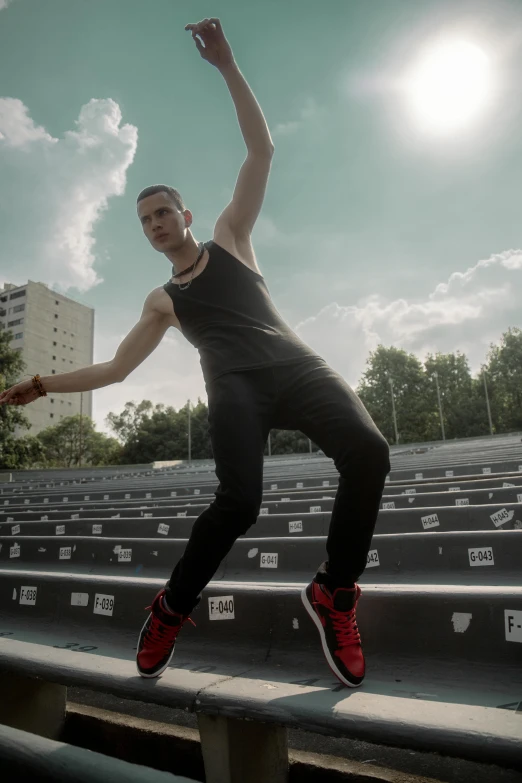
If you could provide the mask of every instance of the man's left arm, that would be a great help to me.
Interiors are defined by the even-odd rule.
[[[238,120],[247,148],[247,156],[239,172],[232,199],[218,219],[216,226],[221,222],[226,224],[235,237],[249,237],[262,208],[269,176],[274,148],[263,113],[251,89],[237,66],[233,64],[222,69],[221,72],[228,86],[236,108]]]
[[[266,121],[258,102],[236,63],[230,46],[224,35],[219,19],[206,19],[196,25],[187,25],[186,29],[190,29],[201,56],[216,67],[222,75],[228,87],[236,109],[239,124],[247,149],[247,156],[240,170],[232,199],[218,219],[216,226],[224,225],[237,237],[245,238],[249,237],[262,207],[270,170],[274,147]],[[201,37],[206,46],[202,46],[196,35]]]

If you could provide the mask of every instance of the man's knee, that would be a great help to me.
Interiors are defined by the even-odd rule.
[[[341,475],[359,472],[367,476],[372,473],[376,478],[383,480],[390,470],[390,449],[386,440],[378,430],[366,430],[357,442],[352,436],[347,442],[347,447],[344,458],[338,468]]]
[[[226,495],[217,495],[213,504],[220,513],[225,515],[227,520],[227,524],[233,528],[236,535],[243,535],[257,521],[262,501],[262,488],[261,491],[226,493]]]

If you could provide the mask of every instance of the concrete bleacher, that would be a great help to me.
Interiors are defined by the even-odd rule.
[[[367,675],[362,687],[352,692],[333,678],[322,655],[317,632],[300,602],[300,592],[325,556],[325,543],[338,477],[330,459],[312,456],[266,459],[263,503],[257,523],[235,545],[206,590],[193,618],[197,626],[182,629],[171,666],[154,684],[139,677],[134,662],[137,638],[153,596],[165,582],[183,550],[193,522],[212,499],[218,483],[211,463],[182,467],[126,466],[126,471],[95,470],[61,472],[48,481],[42,470],[28,481],[22,473],[0,488],[0,684],[24,682],[35,723],[28,729],[58,740],[68,686],[75,685],[197,712],[208,781],[232,779],[234,764],[251,764],[249,780],[286,781],[285,730],[294,727],[403,747],[409,747],[522,768],[522,444],[518,436],[392,449],[392,469],[386,485],[366,570],[359,581],[363,591],[357,615],[367,662]],[[35,677],[55,689],[56,709],[54,724],[48,710],[40,715],[27,681]],[[0,721],[9,725],[9,707],[3,704]]]
[[[29,781],[56,781],[60,783],[99,783],[105,781],[112,783],[195,783],[187,778],[160,771],[141,765],[131,764],[105,755],[80,748],[7,726],[0,724],[0,769],[4,783]]]

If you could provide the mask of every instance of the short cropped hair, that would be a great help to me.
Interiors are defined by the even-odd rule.
[[[165,192],[174,202],[181,213],[186,209],[185,205],[179,191],[169,186],[161,184],[150,186],[141,191],[137,198],[137,203],[147,197],[160,192]]]

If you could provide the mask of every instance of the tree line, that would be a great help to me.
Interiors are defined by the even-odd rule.
[[[500,344],[492,344],[479,373],[472,377],[467,357],[461,352],[428,354],[423,363],[413,354],[398,348],[380,345],[370,354],[356,391],[378,427],[390,444],[432,441],[510,432],[522,430],[522,331],[515,326],[502,333]],[[188,403],[180,409],[144,400],[138,403],[128,401],[120,414],[110,412],[105,420],[114,436],[98,432],[90,416],[70,416],[34,435],[14,435],[16,428],[31,429],[23,406],[0,406],[0,469],[94,466],[145,463],[156,461],[188,458]],[[191,459],[212,459],[212,448],[209,434],[207,404],[199,399],[190,409]],[[0,331],[0,391],[15,384],[26,370],[21,354],[10,346],[11,334]],[[272,454],[302,453],[310,451],[310,440],[302,432],[273,429],[270,434],[270,450]],[[312,452],[320,447],[312,442]]]

